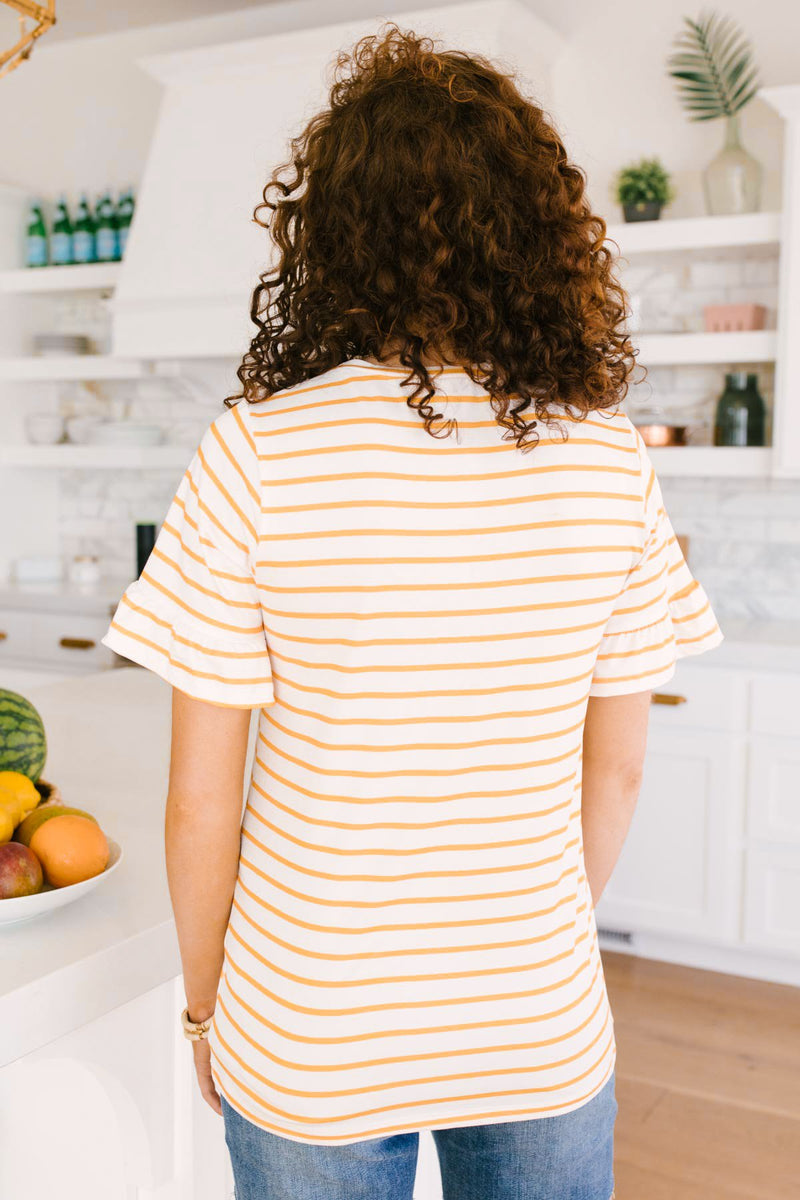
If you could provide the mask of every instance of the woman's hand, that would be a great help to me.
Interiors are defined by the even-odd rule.
[[[208,1040],[204,1038],[192,1042],[195,1068],[200,1091],[204,1099],[218,1115],[222,1115],[221,1102],[211,1074],[210,1051]]]

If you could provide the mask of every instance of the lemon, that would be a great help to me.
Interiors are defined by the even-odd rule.
[[[14,831],[15,825],[12,815],[6,809],[0,809],[0,845],[10,841]]]
[[[0,809],[10,814],[15,825],[22,821],[39,803],[40,795],[32,781],[26,776],[18,772],[10,771],[0,771]]]

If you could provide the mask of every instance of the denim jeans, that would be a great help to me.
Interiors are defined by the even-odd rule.
[[[564,1114],[526,1120],[432,1130],[441,1169],[444,1200],[613,1200],[613,1137],[617,1106],[613,1073],[599,1093],[583,1106]],[[302,1143],[275,1135],[246,1120],[222,1098],[225,1136],[233,1167],[236,1200],[412,1200],[417,1160],[419,1134],[414,1132],[338,1145]]]

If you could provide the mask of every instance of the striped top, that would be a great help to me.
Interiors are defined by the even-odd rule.
[[[677,658],[710,649],[723,639],[707,599],[680,554],[644,444],[619,410],[551,428],[540,423],[541,442],[527,454],[502,439],[485,392],[457,367],[437,375],[441,411],[457,420],[459,434],[434,440],[405,402],[404,371],[353,360],[255,405],[241,403],[211,423],[182,480],[144,573],[125,593],[103,643],[195,697],[218,704],[260,708],[258,738],[210,1044],[213,1079],[230,1104],[255,1125],[298,1142],[340,1144],[425,1128],[483,1124],[561,1114],[590,1101],[613,1071],[615,1044],[581,842],[581,747],[587,699],[656,688],[671,679]]]

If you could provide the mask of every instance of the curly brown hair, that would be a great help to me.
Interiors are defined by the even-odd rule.
[[[385,359],[394,352],[414,387],[407,400],[433,436],[447,436],[454,426],[434,408],[436,390],[424,358],[460,364],[489,394],[498,424],[524,449],[538,442],[535,417],[551,422],[556,404],[576,419],[622,402],[636,358],[624,329],[626,295],[615,277],[603,219],[593,214],[585,197],[585,173],[569,161],[557,132],[540,107],[522,96],[513,78],[479,55],[437,50],[433,41],[390,25],[337,57],[329,104],[291,142],[291,154],[267,182],[253,218],[270,232],[278,251],[277,266],[260,274],[249,312],[258,330],[237,372],[243,390],[224,402],[258,401],[355,358]]]

